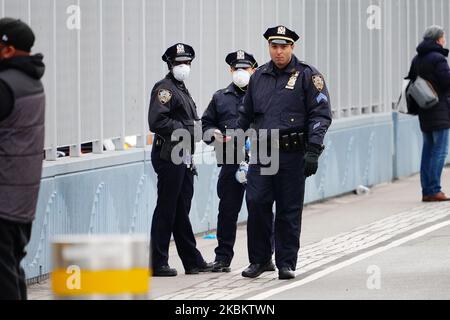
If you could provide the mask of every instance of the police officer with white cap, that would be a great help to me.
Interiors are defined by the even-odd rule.
[[[272,152],[279,152],[279,171],[273,175],[262,175],[262,165],[260,161],[250,165],[247,179],[246,198],[249,215],[248,220],[248,246],[250,266],[241,274],[245,277],[254,278],[271,269],[272,257],[270,237],[273,225],[273,204],[276,203],[276,210],[274,230],[275,234],[275,255],[276,265],[279,270],[279,279],[291,279],[295,277],[295,273],[300,242],[301,221],[304,195],[305,178],[315,174],[318,168],[318,160],[323,150],[323,140],[332,120],[329,95],[323,77],[319,71],[312,66],[300,61],[293,53],[294,43],[300,38],[295,32],[284,26],[278,26],[267,30],[264,36],[268,41],[271,61],[259,68],[251,78],[238,121],[238,127],[247,130],[252,123],[257,131],[264,129],[271,130],[279,130],[279,139],[268,145]]]
[[[156,83],[152,91],[148,118],[150,130],[156,134],[152,152],[152,164],[158,177],[158,197],[151,228],[151,240],[153,276],[177,276],[177,270],[169,267],[168,260],[168,253],[171,236],[173,234],[178,253],[182,261],[186,274],[198,274],[198,273],[212,270],[212,264],[207,264],[196,247],[196,242],[189,218],[189,214],[194,191],[194,177],[196,171],[192,161],[195,142],[194,132],[196,127],[201,131],[196,106],[184,82],[189,76],[191,64],[195,57],[195,51],[190,45],[179,43],[167,49],[162,58],[167,64],[170,71],[164,79]],[[173,149],[180,142],[173,139],[174,132],[178,129],[184,129],[190,132],[191,140],[182,152],[188,151],[180,155],[183,159],[182,164],[175,164],[172,158]]]

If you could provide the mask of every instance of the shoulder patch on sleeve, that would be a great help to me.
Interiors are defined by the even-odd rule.
[[[312,78],[313,83],[317,90],[321,92],[324,88],[325,86],[325,82],[323,76],[319,74],[315,74],[317,75],[313,75]]]
[[[168,103],[172,98],[172,92],[170,90],[164,89],[160,89],[158,92],[158,98],[160,102],[164,105]]]

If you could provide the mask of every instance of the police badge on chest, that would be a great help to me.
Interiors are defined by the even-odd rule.
[[[293,90],[294,89],[297,82],[298,78],[300,74],[300,72],[298,71],[294,73],[293,73],[290,78],[288,82],[288,83],[285,88],[291,90]]]

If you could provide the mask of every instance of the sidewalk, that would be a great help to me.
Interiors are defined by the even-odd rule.
[[[421,202],[420,179],[419,174],[392,183],[375,186],[368,195],[361,196],[350,194],[306,206],[303,215],[301,246],[299,257],[300,263],[304,263],[303,258],[307,255],[320,256],[325,249],[320,245],[324,239],[338,239],[342,233],[346,233],[350,235],[360,228],[364,228],[379,221],[393,216],[402,227],[409,223],[395,217],[401,213],[406,219],[409,212],[421,212],[422,217],[426,217],[427,208],[437,208],[434,204],[425,204]],[[224,292],[228,293],[228,297],[242,296],[263,286],[269,287],[278,286],[281,282],[276,279],[276,273],[268,273],[257,279],[245,279],[240,276],[240,271],[248,265],[246,242],[246,226],[239,226],[235,248],[235,257],[231,266],[233,271],[229,274],[222,274],[208,273],[197,275],[185,275],[173,243],[170,249],[170,266],[177,268],[179,275],[173,278],[152,278],[150,299],[188,299],[192,298],[203,299],[221,299],[225,298]],[[197,237],[198,247],[207,261],[214,261],[214,250],[217,240]],[[42,284],[31,286],[29,290],[29,299],[52,299],[49,289],[49,281]],[[450,168],[446,168],[442,177],[443,190],[450,193]],[[446,218],[450,210],[450,204],[441,204],[435,211],[440,214],[436,219]],[[379,230],[384,231],[384,226],[380,225]],[[411,224],[409,228],[413,229],[417,226]],[[215,292],[216,287],[221,293]],[[414,223],[421,223],[420,219]],[[302,267],[297,272],[301,272]],[[367,230],[375,229],[372,227]]]

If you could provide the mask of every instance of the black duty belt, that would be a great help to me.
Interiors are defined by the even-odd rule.
[[[305,135],[304,133],[292,133],[288,134],[280,135],[279,140],[274,143],[276,148],[277,148],[282,151],[289,151],[293,152],[298,151],[304,151],[306,146],[306,142]]]

